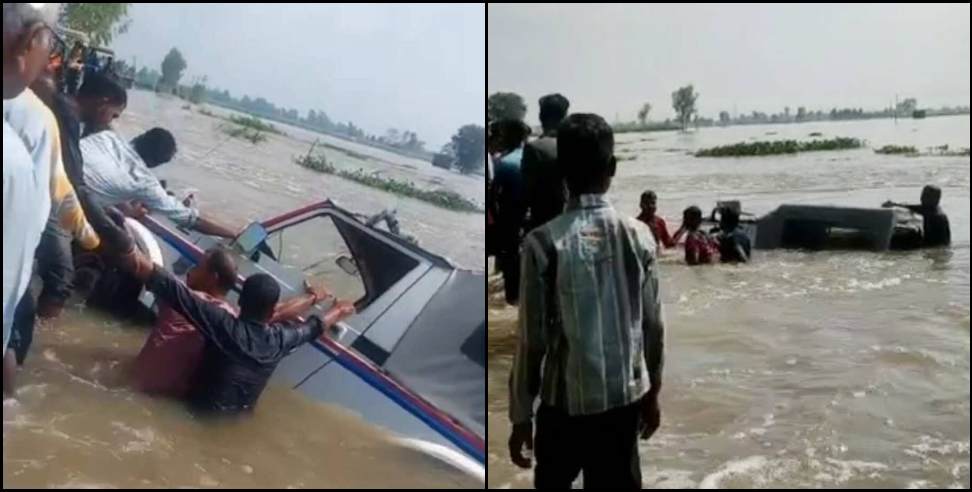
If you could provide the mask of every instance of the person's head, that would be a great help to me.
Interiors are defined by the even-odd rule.
[[[594,114],[574,114],[567,117],[559,126],[557,132],[558,164],[562,170],[571,196],[577,196],[587,193],[605,193],[609,187],[616,170],[616,160],[614,154],[614,139],[613,130],[603,118]]]
[[[569,108],[569,99],[558,93],[542,96],[539,100],[539,117],[544,132],[555,130],[567,115]]]
[[[112,122],[120,116],[127,106],[127,92],[122,86],[109,77],[95,73],[86,75],[83,83],[78,91],[76,98],[78,104],[80,120],[87,126],[86,132],[90,133],[108,128]]]
[[[48,64],[58,39],[57,35],[50,26],[56,24],[60,3],[3,3],[3,51],[2,55],[3,71],[3,100],[12,99],[20,95],[38,77]]]
[[[641,194],[640,201],[640,207],[643,213],[650,217],[654,216],[657,210],[657,196],[655,192],[651,190],[647,190]]]
[[[70,61],[74,61],[82,57],[84,52],[84,44],[80,41],[76,41],[71,50],[69,58]]]
[[[721,230],[726,232],[734,230],[739,224],[740,217],[739,212],[732,207],[724,206],[719,209],[720,220],[719,221]]]
[[[223,296],[236,286],[237,274],[237,267],[234,259],[225,249],[215,248],[208,251],[200,263],[193,268],[187,273],[186,282],[189,288],[215,296]]]
[[[488,151],[491,153],[506,153],[514,150],[521,146],[527,139],[531,132],[530,127],[520,120],[512,119],[504,119],[492,123],[489,128]]]
[[[938,207],[940,203],[942,193],[940,187],[932,185],[928,185],[923,188],[921,195],[921,204],[923,208],[929,209]]]
[[[690,231],[696,231],[702,225],[702,210],[697,206],[694,205],[687,208],[683,211],[683,224],[686,229]]]
[[[240,318],[263,323],[270,321],[280,297],[280,287],[272,277],[266,274],[256,274],[249,277],[245,282],[239,298]]]
[[[173,135],[167,130],[157,127],[151,129],[132,140],[131,144],[135,150],[149,168],[154,168],[171,161],[174,157],[177,151],[176,143]]]

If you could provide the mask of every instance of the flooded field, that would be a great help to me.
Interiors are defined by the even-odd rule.
[[[460,488],[481,486],[391,442],[391,436],[343,409],[321,405],[283,388],[269,388],[252,418],[217,422],[194,420],[180,404],[146,397],[127,388],[127,368],[148,335],[147,327],[126,325],[75,305],[55,324],[38,328],[32,351],[20,376],[18,402],[3,405],[3,488],[53,487],[112,488],[144,487],[339,488],[369,487]],[[419,239],[423,246],[468,268],[483,269],[484,220],[482,214],[456,213],[300,168],[292,157],[306,153],[316,138],[340,149],[324,148],[336,165],[373,170],[429,188],[443,187],[467,193],[475,200],[484,201],[484,180],[434,169],[429,164],[277,124],[289,136],[273,136],[260,146],[229,138],[220,130],[225,121],[184,109],[182,100],[158,99],[154,94],[132,91],[128,108],[117,127],[128,138],[157,125],[174,132],[180,149],[176,160],[158,170],[179,197],[194,193],[202,209],[237,227],[328,197],[358,213],[371,214],[397,207],[403,230]]]
[[[716,200],[739,199],[746,211],[763,214],[783,203],[877,206],[884,201],[917,202],[922,185],[935,183],[943,189],[943,206],[951,219],[952,248],[902,253],[759,251],[750,265],[688,268],[675,251],[661,258],[662,293],[667,312],[669,354],[663,398],[663,425],[655,439],[641,447],[646,488],[839,488],[969,488],[970,311],[969,306],[969,157],[882,157],[870,149],[755,158],[697,159],[688,154],[700,148],[748,140],[807,139],[810,133],[866,139],[870,145],[969,146],[970,118],[962,116],[899,121],[883,120],[813,124],[711,128],[688,134],[669,132],[620,135],[617,152],[621,160],[609,197],[616,208],[636,215],[640,192],[652,188],[659,196],[659,213],[668,220],[670,231],[678,227],[684,207],[695,204],[710,211]],[[530,488],[533,474],[516,469],[508,460],[507,383],[514,343],[515,311],[504,306],[497,294],[489,303],[489,487],[494,488]]]

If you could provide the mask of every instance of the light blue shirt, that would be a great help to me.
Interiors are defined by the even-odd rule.
[[[180,226],[190,228],[194,226],[199,216],[198,211],[185,205],[165,191],[158,179],[150,170],[135,150],[114,131],[106,130],[84,138],[79,142],[84,161],[84,176],[90,195],[103,206],[110,206],[125,202],[136,201],[140,202],[151,212],[165,216]]]
[[[44,165],[36,166],[22,139],[8,123],[5,116],[3,124],[3,304],[3,353],[7,349],[16,308],[27,289],[31,278],[34,254],[46,224],[50,208],[50,166]],[[8,101],[3,103],[7,110]]]

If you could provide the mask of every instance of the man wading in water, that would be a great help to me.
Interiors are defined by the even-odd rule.
[[[612,488],[640,489],[642,485],[637,437],[648,440],[660,426],[659,394],[662,386],[664,330],[656,263],[656,246],[649,228],[635,219],[620,215],[604,198],[616,169],[613,132],[603,118],[590,114],[576,114],[567,118],[558,129],[558,157],[571,196],[566,212],[531,232],[524,241],[519,314],[519,335],[510,384],[510,418],[514,428],[508,444],[513,463],[527,469],[532,462],[523,456],[523,448],[536,448],[535,486],[539,489],[568,489],[582,471],[585,489]],[[534,406],[537,395],[541,399],[533,435]]]

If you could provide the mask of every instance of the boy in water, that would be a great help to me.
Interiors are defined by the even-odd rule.
[[[689,265],[711,264],[718,251],[718,245],[708,234],[701,230],[702,218],[702,212],[699,207],[694,205],[685,209],[683,213],[683,224],[672,239],[677,243],[681,237],[685,235],[685,261]]]

